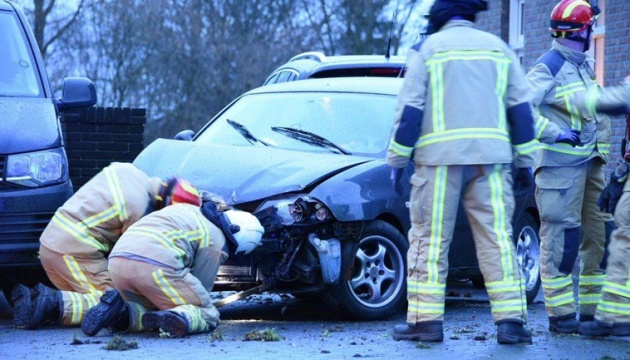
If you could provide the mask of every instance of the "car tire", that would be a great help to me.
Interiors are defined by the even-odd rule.
[[[361,235],[351,270],[351,279],[346,281],[342,279],[339,284],[325,289],[322,294],[323,301],[335,311],[350,319],[359,320],[376,320],[388,318],[403,308],[406,302],[406,255],[408,248],[408,243],[405,237],[393,226],[385,222],[377,220],[367,224]]]
[[[525,284],[527,304],[531,304],[537,296],[541,286],[540,271],[540,248],[539,225],[532,214],[524,213],[517,222],[514,227],[514,239],[516,251],[516,257],[518,265],[521,270]]]

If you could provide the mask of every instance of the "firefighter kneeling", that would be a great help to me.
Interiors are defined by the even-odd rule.
[[[81,327],[85,335],[94,336],[103,328],[108,328],[113,332],[163,331],[173,337],[181,337],[191,334],[212,331],[219,323],[219,313],[211,301],[210,295],[219,267],[227,258],[229,253],[249,253],[260,243],[264,230],[257,218],[250,213],[234,210],[219,212],[213,202],[207,201],[201,208],[187,204],[176,204],[146,216],[129,229],[119,240],[110,255],[109,271],[116,289],[110,289],[100,298],[100,303],[88,311]]]

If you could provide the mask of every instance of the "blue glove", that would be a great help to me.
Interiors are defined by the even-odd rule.
[[[392,167],[391,169],[390,178],[393,187],[395,191],[398,195],[402,195],[403,191],[402,186],[400,183],[400,180],[404,171],[404,168],[396,168]]]
[[[613,173],[611,173],[609,184],[605,188],[597,201],[597,205],[599,206],[600,210],[609,213],[614,214],[615,209],[618,202],[623,193],[624,186],[628,173],[628,163],[622,163],[617,167]]]
[[[581,132],[577,130],[566,128],[568,129],[562,129],[562,132],[558,136],[556,140],[556,143],[565,143],[570,145],[574,147],[580,143],[580,140],[579,136]]]
[[[519,196],[525,193],[530,189],[533,184],[533,179],[532,170],[529,166],[525,168],[517,168],[514,181],[514,195]]]

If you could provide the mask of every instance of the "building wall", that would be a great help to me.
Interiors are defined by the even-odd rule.
[[[91,107],[66,112],[63,116],[61,122],[67,156],[68,156],[70,176],[75,191],[112,162],[132,162],[144,147],[143,140],[144,129],[146,122],[146,109]]]

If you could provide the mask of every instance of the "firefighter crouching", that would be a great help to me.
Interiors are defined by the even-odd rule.
[[[98,305],[89,310],[81,326],[83,332],[89,336],[95,336],[102,328],[108,328],[113,332],[163,331],[174,337],[182,337],[191,334],[211,331],[219,325],[219,313],[211,301],[210,294],[220,265],[233,253],[249,253],[260,243],[264,230],[257,218],[250,213],[234,210],[219,212],[212,201],[207,201],[201,208],[187,204],[176,204],[148,215],[132,226],[119,240],[110,255],[109,269],[115,288],[105,292]]]
[[[39,253],[42,265],[48,277],[57,290],[40,283],[32,289],[20,284],[13,289],[11,296],[14,303],[14,324],[20,328],[35,329],[46,323],[58,323],[62,325],[79,325],[89,308],[97,304],[104,291],[113,286],[107,270],[108,262],[107,255],[122,234],[134,223],[146,214],[172,203],[184,202],[200,205],[201,201],[198,191],[187,181],[173,178],[165,182],[158,178],[148,176],[130,163],[112,163],[85,184],[59,208],[41,235]]]

